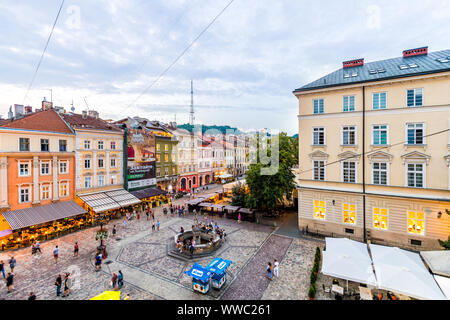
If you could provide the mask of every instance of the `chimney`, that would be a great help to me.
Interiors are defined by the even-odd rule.
[[[33,113],[32,112],[32,106],[26,106],[25,109],[25,114]]]
[[[24,111],[24,107],[23,105],[15,104],[14,105],[14,109],[15,117],[19,117],[23,116],[25,112]]]
[[[88,112],[89,116],[93,117],[97,119],[99,118],[99,113],[97,111],[93,110],[89,110]]]
[[[87,112],[88,111],[84,110],[82,112],[82,117],[83,119],[87,119]]]
[[[419,48],[406,50],[403,51],[403,58],[411,57],[416,56],[427,55],[428,53],[428,47],[421,47],[423,48]]]
[[[346,61],[343,62],[343,67],[344,69],[347,68],[359,66],[363,66],[364,64],[364,58],[360,58],[362,59],[358,59]]]

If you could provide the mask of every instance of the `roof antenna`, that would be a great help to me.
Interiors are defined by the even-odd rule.
[[[86,96],[83,98],[86,105],[88,111],[89,111],[89,107],[87,101],[86,100]]]

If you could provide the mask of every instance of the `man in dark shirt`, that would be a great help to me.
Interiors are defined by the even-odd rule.
[[[6,279],[6,286],[7,284],[8,293],[10,293],[13,288],[13,283],[14,275],[12,273],[8,273],[8,277]]]
[[[32,292],[31,292],[28,298],[28,300],[36,300],[36,295]]]

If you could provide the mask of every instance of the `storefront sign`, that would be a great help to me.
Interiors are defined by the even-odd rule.
[[[129,161],[128,174],[128,186],[130,189],[143,187],[148,186],[156,185],[155,170],[155,160],[150,162],[142,162],[140,163],[132,162],[131,166]]]

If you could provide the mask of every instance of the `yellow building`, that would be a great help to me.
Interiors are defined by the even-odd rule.
[[[450,205],[450,50],[428,53],[428,47],[403,51],[402,57],[364,64],[364,59],[345,61],[342,68],[294,91],[299,101],[299,174],[298,178],[299,204],[299,229],[324,235],[343,236],[385,244],[397,245],[418,250],[440,247],[437,239],[446,239],[450,234],[450,216],[446,212]]]

